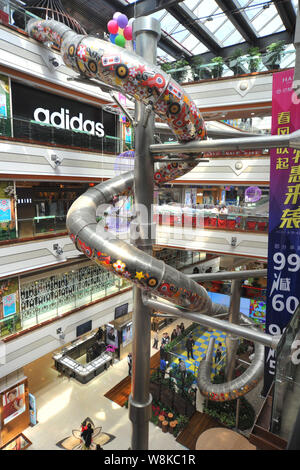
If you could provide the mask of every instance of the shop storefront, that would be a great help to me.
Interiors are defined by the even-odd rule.
[[[118,116],[108,112],[99,107],[97,108],[88,104],[68,99],[64,97],[29,87],[19,83],[11,82],[13,117],[13,134],[15,138],[41,142],[45,144],[51,144],[95,150],[110,153],[118,153],[119,149],[117,145],[119,141],[118,122]]]

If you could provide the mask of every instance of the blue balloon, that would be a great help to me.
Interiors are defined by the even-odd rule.
[[[115,39],[117,35],[118,34],[110,34],[109,38],[110,36],[110,40],[114,45],[115,43]]]

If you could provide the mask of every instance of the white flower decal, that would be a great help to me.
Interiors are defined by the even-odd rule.
[[[124,271],[126,267],[126,264],[124,263],[120,260],[117,261],[117,262],[113,264],[113,266],[116,272],[122,274]]]

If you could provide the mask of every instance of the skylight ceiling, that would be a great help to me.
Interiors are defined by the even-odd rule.
[[[82,14],[91,25],[91,29],[98,30],[105,28],[114,11],[120,11],[124,13],[130,18],[138,16],[150,15],[161,22],[162,34],[159,44],[158,54],[160,62],[173,61],[182,58],[189,60],[195,56],[202,55],[208,61],[216,56],[228,58],[237,47],[242,49],[246,53],[249,48],[255,46],[264,51],[269,44],[282,40],[287,44],[292,44],[295,31],[296,13],[299,0],[177,0],[62,0],[70,12]],[[111,16],[107,18],[107,11],[111,11]],[[159,9],[159,5],[164,5],[164,9]]]

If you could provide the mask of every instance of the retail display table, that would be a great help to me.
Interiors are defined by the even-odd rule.
[[[74,342],[69,346],[65,348],[59,353],[54,355],[53,357],[55,364],[55,368],[59,371],[69,376],[74,378],[83,384],[87,383],[108,368],[113,363],[113,355],[109,352],[104,352],[98,357],[86,364],[81,363],[76,361],[77,358],[83,355],[95,340],[94,335],[89,336]]]

